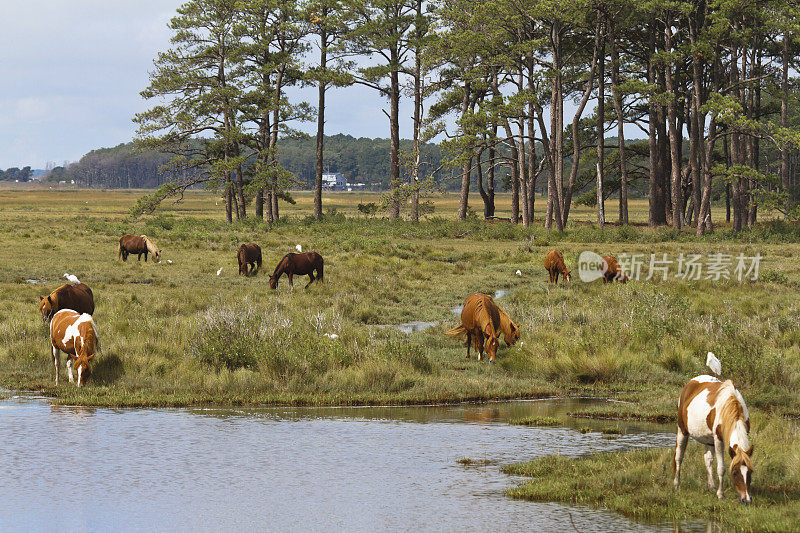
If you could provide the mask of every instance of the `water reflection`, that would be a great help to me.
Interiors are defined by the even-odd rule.
[[[644,424],[623,424],[623,435],[612,441],[604,440],[598,431],[582,433],[577,430],[595,422],[562,418],[566,411],[586,404],[588,400],[534,401],[444,407],[250,408],[141,409],[119,410],[50,406],[46,401],[15,398],[1,401],[0,442],[6,459],[0,465],[0,529],[135,530],[336,530],[359,531],[390,530],[442,530],[571,531],[573,522],[580,531],[674,531],[673,525],[638,524],[610,512],[550,503],[518,502],[504,496],[504,489],[517,481],[499,472],[502,465],[554,453],[573,455],[641,446],[669,446],[673,440],[670,427]],[[536,415],[556,416],[564,419],[567,427],[533,428],[508,425],[509,418]],[[490,460],[493,464],[468,469],[456,461],[461,457]]]

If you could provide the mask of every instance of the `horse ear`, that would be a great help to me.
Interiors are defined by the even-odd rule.
[[[738,445],[736,444],[732,445],[734,446],[729,447],[729,454],[731,459],[733,459],[735,457],[736,453],[736,448],[738,448]]]
[[[41,302],[42,301],[44,300],[44,297],[40,295],[39,297]]]

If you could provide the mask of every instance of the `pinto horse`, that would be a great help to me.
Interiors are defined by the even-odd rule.
[[[155,262],[160,262],[161,258],[161,254],[159,249],[155,245],[146,235],[137,236],[126,234],[121,237],[119,241],[118,252],[118,259],[121,257],[123,261],[127,261],[128,254],[137,254],[137,260],[140,260],[143,253],[146,263],[148,258],[148,253],[153,254]]]
[[[81,387],[91,370],[90,364],[100,346],[96,328],[91,315],[85,313],[81,314],[70,309],[63,309],[55,313],[50,323],[50,329],[53,361],[56,373],[56,385],[59,385],[60,369],[60,351],[64,351],[67,355],[67,367],[70,383],[74,382],[73,371],[73,365],[78,373],[77,387]]]
[[[261,249],[257,244],[251,243],[249,244],[242,244],[238,251],[237,258],[239,266],[239,274],[245,276],[256,273],[260,268],[262,264],[262,254]],[[250,268],[248,273],[248,264]]]
[[[557,284],[558,280],[559,274],[563,275],[564,281],[571,281],[571,271],[567,270],[565,264],[562,253],[557,250],[552,250],[545,256],[544,265],[549,274],[549,282]]]
[[[302,253],[287,253],[281,260],[276,267],[273,274],[269,279],[270,289],[277,289],[278,281],[281,276],[285,273],[288,278],[290,286],[293,288],[293,275],[308,275],[310,279],[309,283],[304,287],[306,288],[316,280],[323,281],[323,270],[324,262],[321,255],[313,251]],[[317,278],[313,275],[316,270]]]
[[[680,481],[680,470],[689,437],[707,446],[704,458],[708,476],[707,481],[709,489],[714,490],[715,486],[713,471],[713,464],[716,457],[719,484],[716,493],[718,498],[723,499],[723,480],[725,472],[724,453],[726,448],[731,458],[730,469],[731,479],[740,501],[747,504],[751,503],[750,486],[753,469],[751,458],[753,447],[750,443],[748,434],[750,425],[748,411],[742,396],[730,380],[723,382],[713,376],[701,375],[689,381],[682,391],[678,405],[678,427],[674,460],[674,487],[678,488]]]
[[[626,283],[629,279],[614,256],[608,255],[603,257],[603,283],[605,284],[615,280],[621,283]]]
[[[55,313],[63,309],[70,309],[82,313],[86,313],[90,315],[94,313],[95,306],[91,289],[84,283],[73,284],[69,283],[59,287],[46,297],[40,296],[39,311],[42,317],[43,322],[50,321]]]
[[[478,292],[467,297],[461,313],[461,325],[446,332],[447,335],[457,337],[466,334],[467,342],[467,359],[470,355],[470,344],[474,344],[474,348],[478,351],[478,362],[482,359],[484,347],[484,338],[486,339],[485,346],[490,363],[494,362],[499,343],[501,321],[499,309],[490,296]]]

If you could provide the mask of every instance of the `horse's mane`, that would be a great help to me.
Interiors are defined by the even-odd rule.
[[[289,257],[290,253],[288,253],[281,259],[275,268],[274,271],[272,275],[272,277],[275,277],[277,275],[278,271],[278,270],[286,259]]]
[[[724,382],[723,387],[731,389],[730,394],[721,407],[719,417],[724,442],[728,443],[731,435],[738,421],[745,422],[744,409],[735,392],[735,388],[730,380]]]
[[[158,253],[159,251],[158,247],[145,235],[141,235],[140,237],[145,241],[145,244],[148,250],[153,253]]]

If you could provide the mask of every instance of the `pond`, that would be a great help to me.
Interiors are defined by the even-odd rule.
[[[575,428],[582,425],[597,429],[609,423],[563,419],[567,427],[535,428],[508,425],[509,418],[533,415],[561,416],[585,400],[528,401],[440,407],[116,409],[52,406],[43,398],[14,396],[0,401],[0,442],[5,458],[0,464],[0,530],[65,530],[297,530],[334,531],[416,530],[567,531],[575,527],[581,531],[675,531],[672,524],[640,524],[609,512],[558,504],[514,501],[506,497],[503,490],[520,481],[500,473],[500,466],[554,453],[575,455],[625,448],[672,445],[671,427],[642,424],[623,425],[625,434],[609,441],[598,432],[579,433]],[[467,466],[457,463],[461,457],[491,460],[487,466]]]

